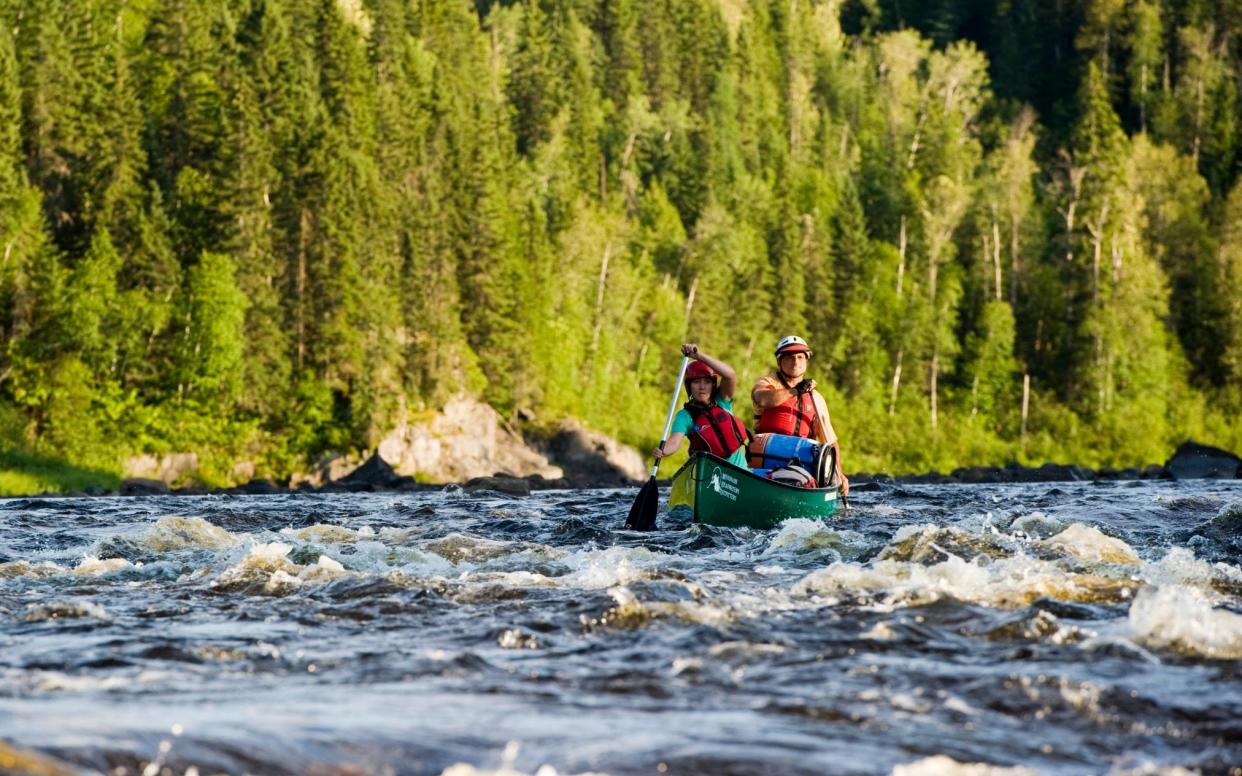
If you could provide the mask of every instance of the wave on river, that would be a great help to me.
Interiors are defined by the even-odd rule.
[[[1242,774],[1242,482],[1139,482],[1110,484],[893,486],[857,494],[852,511],[828,523],[793,519],[774,531],[716,529],[662,516],[662,530],[648,535],[619,530],[635,491],[553,491],[519,499],[450,489],[439,493],[0,500],[0,773],[211,774],[424,774],[452,776],[565,776],[569,774],[891,774],[895,776],[1016,776],[1030,774]]]

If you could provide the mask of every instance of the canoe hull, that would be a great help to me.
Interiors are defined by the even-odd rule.
[[[712,455],[696,454],[673,477],[668,507],[685,506],[692,508],[695,522],[726,527],[771,528],[790,518],[826,519],[836,512],[840,503],[838,488],[809,489],[799,488],[765,479]]]

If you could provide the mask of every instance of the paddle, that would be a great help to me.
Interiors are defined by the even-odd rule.
[[[816,414],[819,424],[821,432],[825,440],[828,439],[828,432],[825,420],[826,408],[821,396],[816,393],[812,394],[816,409]],[[848,497],[843,493],[841,493],[841,499],[845,510],[849,512],[849,504]],[[834,455],[834,468],[839,467],[839,461]],[[842,478],[844,476],[842,471]]]
[[[658,491],[657,476],[661,458],[656,458],[648,482],[642,486],[631,508],[625,524],[626,528],[642,531],[650,531],[655,529],[656,516],[658,509]],[[681,364],[676,386],[670,403],[659,447],[661,451],[669,435],[684,377],[690,359],[686,356]]]

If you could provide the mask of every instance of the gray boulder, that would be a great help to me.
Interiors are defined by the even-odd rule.
[[[265,479],[254,479],[234,489],[234,493],[250,495],[270,495],[284,492],[284,490],[269,480]]]
[[[561,424],[556,432],[546,443],[546,453],[554,463],[563,469],[567,480],[587,479],[599,483],[617,483],[643,481],[649,476],[642,457],[634,448],[622,444],[605,435],[585,428],[575,420],[569,420]]]
[[[402,479],[380,455],[376,453],[348,475],[337,481],[348,489],[363,488],[372,488],[383,489],[392,488],[399,484]]]
[[[135,496],[165,494],[171,492],[168,483],[160,479],[148,478],[129,478],[123,480],[120,485],[119,492],[121,496]]]
[[[970,484],[993,483],[1007,482],[1013,479],[1012,472],[998,467],[987,467],[976,466],[958,468],[949,475],[961,483]]]
[[[1023,468],[1015,472],[1014,481],[1028,483],[1074,481],[1082,481],[1094,479],[1094,472],[1085,468],[1073,465],[1065,465],[1048,462],[1036,468]]]
[[[1175,480],[1191,479],[1233,479],[1242,477],[1242,459],[1233,453],[1209,446],[1187,441],[1178,447],[1174,454],[1166,463],[1163,469]]]
[[[463,486],[464,492],[492,491],[515,496],[528,496],[531,491],[531,484],[527,479],[504,476],[493,476],[489,477],[476,477],[466,482]]]

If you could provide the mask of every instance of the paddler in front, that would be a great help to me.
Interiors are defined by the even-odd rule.
[[[726,363],[703,352],[692,342],[681,346],[681,354],[693,360],[686,369],[684,384],[690,400],[675,415],[669,438],[652,452],[657,460],[678,452],[684,438],[689,437],[691,452],[708,452],[740,467],[746,468],[746,447],[749,435],[745,427],[732,413],[733,401],[737,383],[735,371]]]
[[[786,336],[777,343],[774,353],[778,369],[758,379],[752,391],[752,402],[756,418],[756,434],[770,433],[812,438],[832,448],[835,452],[836,472],[841,484],[841,493],[848,496],[849,484],[841,468],[839,441],[830,421],[826,403],[816,390],[816,382],[805,377],[812,352],[805,340],[797,336]]]

